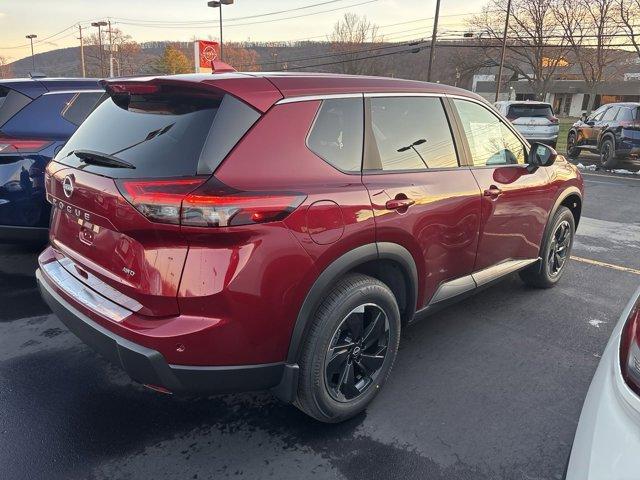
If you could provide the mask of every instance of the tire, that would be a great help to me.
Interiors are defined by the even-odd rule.
[[[528,285],[537,288],[552,288],[560,279],[564,273],[566,265],[570,257],[575,231],[575,221],[573,215],[569,209],[561,205],[554,215],[550,223],[541,248],[541,260],[520,272],[521,279]],[[560,231],[561,225],[564,232],[568,233],[568,237],[564,237]]]
[[[575,147],[576,140],[576,136],[575,132],[570,132],[567,138],[567,155],[571,158],[576,158],[580,155],[581,151],[580,148]]]
[[[400,337],[401,321],[397,301],[388,286],[376,279],[362,274],[349,274],[337,282],[325,298],[315,313],[313,321],[306,335],[299,361],[300,372],[297,397],[294,403],[301,411],[322,422],[337,423],[349,419],[364,410],[377,394],[387,378],[395,361]],[[372,334],[367,339],[379,338],[370,348],[361,339],[370,329]],[[356,336],[360,323],[362,323],[362,335]],[[363,373],[370,367],[370,376]],[[347,380],[353,378],[353,383]]]
[[[617,158],[615,152],[615,143],[613,139],[606,137],[602,142],[600,146],[600,167],[602,168],[609,169],[614,168],[617,164]]]

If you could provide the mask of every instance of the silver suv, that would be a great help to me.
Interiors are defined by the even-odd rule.
[[[558,120],[555,116],[551,104],[545,102],[529,101],[501,101],[495,103],[496,109],[512,123],[517,129],[530,143],[535,141],[549,145],[555,148],[559,130]]]

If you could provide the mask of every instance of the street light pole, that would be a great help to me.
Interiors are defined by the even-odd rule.
[[[428,63],[427,81],[430,82],[431,78],[432,66],[434,61],[436,45],[436,41],[439,15],[440,4],[440,0],[436,0],[436,9],[435,13],[433,29],[432,38],[430,46],[429,65]]]
[[[105,21],[100,21],[96,22],[92,22],[91,25],[98,28],[98,35],[100,54],[99,59],[100,57],[100,64],[101,76],[104,77],[103,53],[102,40],[101,31],[101,27],[106,26],[109,24]]]
[[[495,102],[497,102],[500,93],[502,74],[504,63],[508,30],[511,5],[511,0],[508,0],[506,16],[504,29],[503,36],[502,48],[501,53],[501,57],[496,85]]]
[[[33,39],[38,37],[37,36],[36,34],[30,34],[25,37],[26,38],[30,40],[31,49],[32,63],[32,69],[35,73],[36,66],[35,68],[35,60],[33,43]]]
[[[212,0],[207,3],[208,6],[214,8],[219,8],[219,25],[220,33],[219,31],[220,40],[219,44],[220,56],[220,60],[223,61],[223,22],[222,5],[232,5],[234,2],[234,0]]]
[[[110,50],[109,55],[109,75],[111,78],[114,77],[114,67],[113,62],[114,64],[113,51],[113,42],[111,21],[109,19],[108,23],[109,41],[109,46]]]

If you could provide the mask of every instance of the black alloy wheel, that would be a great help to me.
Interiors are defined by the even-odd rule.
[[[389,322],[387,316],[381,307],[372,303],[357,306],[344,318],[332,337],[325,359],[325,380],[328,392],[333,399],[340,402],[350,401],[359,397],[374,383],[382,368],[387,353],[389,342]]]
[[[547,266],[549,277],[555,277],[559,275],[564,267],[567,259],[571,242],[572,233],[572,229],[568,221],[564,220],[557,227],[553,235],[552,242],[549,248]]]

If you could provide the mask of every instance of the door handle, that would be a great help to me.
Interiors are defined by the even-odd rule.
[[[484,190],[484,196],[495,198],[497,198],[501,193],[502,195],[502,190],[494,185],[493,185],[488,188],[489,189]]]
[[[405,209],[414,204],[415,204],[415,201],[410,199],[404,198],[399,199],[392,199],[387,201],[385,205],[386,209],[391,210],[400,210]]]

